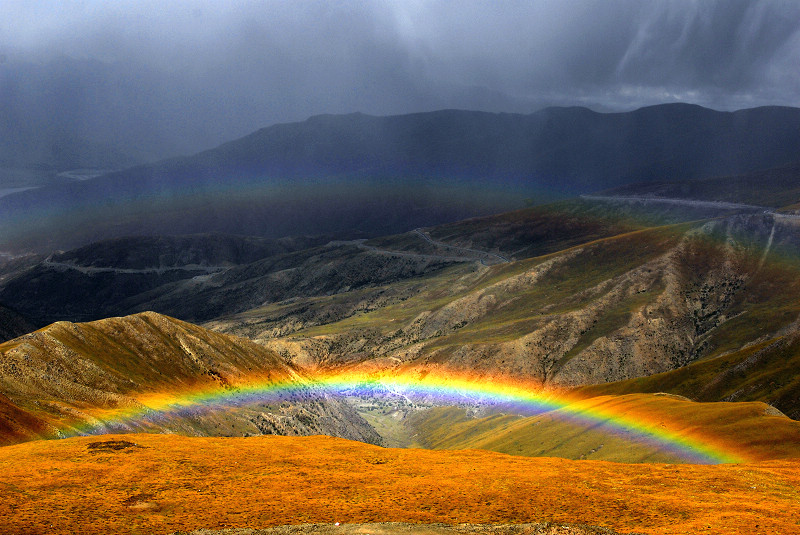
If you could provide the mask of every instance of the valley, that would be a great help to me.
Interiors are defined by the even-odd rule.
[[[789,362],[776,356],[792,352],[800,309],[795,262],[800,245],[795,219],[733,203],[702,201],[642,201],[630,198],[586,198],[368,240],[338,241],[325,237],[276,240],[219,235],[128,238],[108,241],[6,267],[11,271],[0,287],[2,301],[13,302],[26,325],[62,320],[82,321],[135,313],[122,321],[142,322],[144,309],[204,323],[204,327],[254,341],[260,349],[310,379],[327,374],[378,378],[397,376],[468,376],[476,381],[532,380],[546,389],[596,395],[670,392],[699,401],[765,402],[789,417],[798,416],[797,383]],[[470,440],[435,441],[429,438],[454,425],[472,424],[486,434],[512,422],[465,398],[466,413],[436,412],[441,404],[419,396],[412,400],[394,393],[374,392],[359,412],[343,416],[373,433],[371,441],[382,444],[473,447]],[[69,409],[48,413],[15,379],[3,391],[46,422],[71,414],[92,417],[85,404],[121,393],[118,386],[85,397],[55,394]],[[35,337],[23,345],[27,350],[34,342],[73,358],[74,342],[41,342]],[[164,389],[149,378],[124,389],[142,395]],[[561,454],[578,459],[607,441],[602,434],[588,439],[584,450]],[[234,435],[264,431],[252,422],[232,425]],[[612,460],[633,459],[616,447],[597,450]],[[19,353],[19,341],[11,341],[4,352],[6,360]],[[214,434],[208,426],[182,423],[179,428]],[[539,449],[525,449],[530,456],[549,451],[546,440]],[[97,361],[84,341],[78,354]],[[252,372],[238,371],[241,384],[252,382]],[[759,369],[756,381],[737,370]],[[113,346],[129,346],[123,330]],[[134,358],[145,347],[124,352],[125,359]],[[191,373],[218,375],[216,367]],[[488,448],[506,451],[500,442]]]

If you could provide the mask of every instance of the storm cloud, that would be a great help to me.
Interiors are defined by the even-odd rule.
[[[359,111],[375,114],[396,114],[444,108],[467,108],[494,111],[530,112],[547,105],[583,105],[602,110],[626,110],[649,104],[682,101],[727,110],[770,104],[800,106],[800,3],[794,1],[706,0],[647,1],[622,0],[459,2],[414,0],[362,2],[258,1],[221,2],[211,1],[4,1],[0,8],[0,72],[5,71],[5,89],[14,76],[28,80],[16,93],[0,95],[4,107],[35,84],[52,83],[51,71],[67,61],[90,65],[69,87],[76,96],[87,90],[106,115],[132,109],[131,116],[149,116],[173,137],[184,131],[185,145],[171,150],[196,150],[273,123],[300,120],[315,114]],[[134,118],[119,124],[134,129]]]

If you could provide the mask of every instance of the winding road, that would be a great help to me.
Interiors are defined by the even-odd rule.
[[[86,274],[106,273],[125,274],[156,274],[160,275],[170,271],[179,271],[200,272],[210,274],[217,273],[230,268],[230,266],[211,266],[189,265],[139,269],[86,266],[81,266],[73,263],[63,262],[55,262],[49,257],[42,262],[43,266],[59,270],[74,270]]]
[[[329,242],[326,246],[331,247],[346,245],[351,245],[378,254],[453,262],[478,262],[486,266],[501,263],[507,263],[512,261],[502,255],[480,250],[450,245],[432,238],[421,229],[417,228],[411,231],[431,245],[452,250],[461,255],[443,255],[418,252],[400,251],[382,248],[366,244],[366,239],[343,241],[337,240]]]
[[[430,244],[439,247],[451,249],[458,251],[462,251],[468,254],[483,256],[487,256],[495,258],[501,263],[507,263],[511,261],[509,259],[501,255],[485,251],[474,249],[455,246],[447,244],[443,242],[432,239],[429,234],[425,233],[422,229],[418,228],[412,231],[421,237]]]

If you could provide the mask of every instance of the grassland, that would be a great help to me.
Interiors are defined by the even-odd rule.
[[[799,529],[800,467],[797,461],[778,461],[741,465],[634,465],[546,458],[525,458],[480,451],[435,451],[381,448],[329,437],[190,438],[171,435],[123,435],[34,442],[0,448],[3,495],[0,506],[3,533],[79,532],[84,533],[163,533],[200,528],[268,527],[282,524],[380,522],[511,523],[553,521],[604,526],[622,532],[634,531],[655,534],[756,534],[793,533]]]
[[[545,456],[633,463],[686,462],[682,455],[601,425],[576,421],[574,407],[527,417],[512,413],[498,413],[478,418],[469,417],[464,409],[455,407],[437,407],[411,415],[404,423],[421,446],[436,449],[481,449],[523,456]],[[691,437],[717,451],[730,453],[751,461],[800,458],[800,423],[780,415],[763,403],[696,403],[673,396],[637,394],[603,396],[580,403],[584,406],[623,415],[633,421],[648,423],[656,430],[670,430],[679,436]]]

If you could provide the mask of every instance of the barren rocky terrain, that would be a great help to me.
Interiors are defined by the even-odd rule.
[[[399,370],[405,367],[470,371],[490,377],[499,375],[535,378],[547,383],[569,386],[604,383],[648,376],[719,358],[748,347],[795,333],[800,315],[800,288],[793,261],[798,252],[798,221],[762,213],[634,231],[570,248],[553,254],[496,266],[464,265],[402,284],[381,286],[329,297],[280,303],[207,323],[213,329],[248,336],[302,367]],[[762,391],[763,397],[737,397],[774,402],[786,414],[796,414],[798,402],[790,396],[771,396]]]

